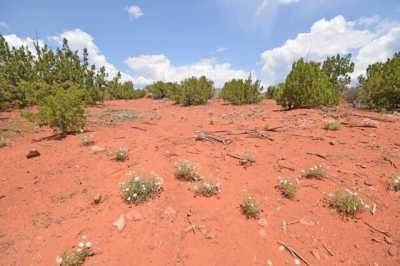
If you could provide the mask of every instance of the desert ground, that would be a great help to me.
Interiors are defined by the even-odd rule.
[[[233,106],[214,99],[204,106],[181,107],[167,100],[140,99],[127,101],[111,101],[89,108],[87,134],[92,134],[96,143],[91,146],[81,146],[79,134],[58,138],[51,129],[35,126],[25,120],[16,112],[0,112],[0,129],[7,137],[8,145],[0,150],[0,265],[56,265],[56,257],[70,250],[85,236],[92,242],[93,256],[86,258],[85,265],[296,265],[400,265],[400,193],[386,190],[389,176],[400,174],[400,116],[362,111],[343,104],[336,109],[303,109],[284,111],[274,101],[266,100],[257,105]],[[128,181],[128,171],[143,172],[154,172],[164,178],[163,190],[158,197],[137,205],[126,203],[121,197],[121,182]],[[174,164],[184,158],[200,166],[199,174],[205,179],[220,180],[222,190],[216,197],[197,197],[192,191],[196,183],[179,180],[174,176]],[[350,189],[358,192],[370,207],[353,216],[343,215],[329,205],[329,195],[339,189]],[[263,212],[255,219],[248,219],[242,213],[240,205],[246,192],[253,195]],[[277,188],[278,177],[290,178],[298,184],[298,191],[293,199],[286,199]],[[300,178],[302,171],[314,165],[324,165],[328,176],[322,180]],[[112,160],[110,154],[120,147],[128,148],[128,159],[122,163]],[[324,120],[337,119],[343,124],[337,132],[324,129]],[[246,152],[252,154],[255,162],[243,166],[236,157]],[[41,155],[27,160],[26,154],[35,148]],[[199,132],[206,132],[210,138],[200,141],[195,138]]]

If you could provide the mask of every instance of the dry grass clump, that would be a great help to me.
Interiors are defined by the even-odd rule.
[[[95,142],[93,135],[85,134],[84,135],[80,135],[80,142],[81,146],[90,146],[94,144]]]
[[[324,129],[325,128],[327,130],[336,131],[340,129],[341,127],[341,123],[337,120],[327,120],[329,121],[325,121]]]
[[[297,187],[296,183],[285,178],[279,177],[278,180],[278,187],[284,197],[285,197],[289,199],[295,198],[294,197],[297,191]]]
[[[256,162],[255,158],[253,154],[254,153],[248,152],[250,151],[246,151],[240,154],[240,159],[239,161],[240,165],[245,166],[251,166],[252,164]]]
[[[330,193],[331,199],[331,206],[335,208],[340,212],[349,215],[354,215],[360,211],[364,208],[369,208],[369,207],[364,201],[362,197],[356,192],[350,191],[352,190],[344,189],[346,190],[341,190],[337,191],[334,195]]]
[[[256,218],[259,216],[260,212],[258,205],[255,200],[252,196],[247,194],[244,198],[242,203],[240,206],[242,210],[242,213],[248,218]]]
[[[388,183],[388,190],[398,192],[396,191],[400,191],[400,176],[393,176],[389,178]]]
[[[114,152],[113,159],[117,161],[121,161],[119,162],[125,161],[128,157],[128,149],[126,148],[121,148],[123,147],[119,148]]]
[[[312,179],[317,179],[321,180],[325,178],[327,175],[327,170],[325,166],[321,165],[315,165],[305,170],[302,170],[302,172],[301,177],[304,178]]]
[[[178,179],[182,179],[188,181],[196,181],[200,178],[198,173],[199,169],[199,167],[193,163],[188,160],[185,159],[180,161],[175,164],[175,175]]]
[[[92,243],[87,241],[86,237],[82,237],[82,240],[74,250],[70,253],[69,254],[65,253],[61,256],[57,256],[56,258],[56,262],[58,265],[65,266],[79,266],[83,264],[88,256],[92,256],[93,252],[91,251]]]
[[[199,185],[195,185],[194,188],[195,193],[202,196],[209,197],[219,194],[221,191],[221,184],[218,182],[214,183],[210,181],[202,181]]]
[[[2,136],[0,136],[0,148],[2,148],[6,146],[7,146],[7,144],[6,139]]]
[[[162,190],[163,183],[163,179],[156,174],[152,172],[149,174],[143,174],[137,175],[132,172],[128,172],[128,176],[132,179],[127,182],[123,182],[121,185],[121,189],[122,197],[127,203],[138,203],[143,202],[147,200],[160,194]]]

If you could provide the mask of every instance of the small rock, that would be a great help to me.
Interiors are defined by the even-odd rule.
[[[27,153],[26,158],[28,159],[40,156],[40,152],[39,151],[35,149],[32,149]]]
[[[125,215],[128,220],[139,221],[143,219],[143,217],[139,212],[135,210],[132,210],[130,211]]]
[[[391,256],[396,256],[397,254],[397,248],[394,246],[390,246],[390,248],[388,250],[388,254]]]
[[[93,154],[98,154],[96,153],[104,152],[105,150],[105,148],[95,145],[96,146],[92,146],[90,149],[90,152]]]
[[[329,141],[329,144],[333,146],[337,144],[336,143],[335,141]]]
[[[97,204],[101,203],[102,199],[102,195],[99,193],[97,193],[93,198],[93,204]]]
[[[168,206],[165,210],[163,214],[163,218],[168,218],[166,219],[174,220],[176,218],[176,214],[177,214],[176,210],[170,206]]]
[[[113,226],[120,232],[124,229],[126,224],[124,215],[121,215],[115,222],[114,220]]]
[[[317,260],[320,260],[320,256],[318,250],[317,249],[313,249],[312,248],[311,253]]]
[[[394,243],[393,239],[391,237],[385,236],[384,239],[387,244],[393,245]]]
[[[258,232],[261,237],[265,238],[266,236],[266,231],[264,229],[260,229],[259,232]]]
[[[259,225],[264,227],[267,226],[267,220],[264,218],[262,218],[258,220],[258,223]]]

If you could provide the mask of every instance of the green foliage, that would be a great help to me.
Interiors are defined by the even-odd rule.
[[[284,86],[284,83],[279,83],[278,85],[270,86],[267,89],[267,90],[264,95],[266,99],[273,99],[277,101],[281,98],[282,91]]]
[[[82,239],[82,240],[74,250],[70,253],[69,254],[65,253],[61,256],[57,256],[56,259],[57,264],[61,266],[78,266],[83,265],[85,261],[88,256],[92,256],[94,253],[91,251],[92,243],[87,241],[85,235]]]
[[[219,96],[226,101],[236,105],[249,104],[258,103],[261,99],[261,89],[262,91],[261,83],[258,79],[253,83],[251,76],[247,80],[239,79],[234,79],[228,82],[226,82]]]
[[[360,97],[363,103],[367,105],[368,108],[379,110],[392,110],[400,108],[400,52],[396,53],[392,58],[388,59],[385,63],[376,63],[369,66],[365,77],[361,76],[359,77],[360,89]]]
[[[198,173],[199,167],[193,163],[187,160],[181,160],[175,164],[175,175],[178,179],[182,179],[188,181],[196,181],[200,178]]]
[[[258,205],[253,197],[249,195],[245,195],[243,201],[240,206],[244,215],[248,218],[256,218],[259,216],[260,212]]]
[[[320,68],[320,64],[315,62],[305,62],[302,58],[293,64],[291,71],[287,77],[284,85],[282,88],[281,94],[277,100],[278,104],[290,109],[297,108],[303,108],[321,106],[327,106],[336,105],[338,102],[338,98],[339,94],[337,88],[330,82],[329,78]]]
[[[279,178],[278,182],[278,186],[283,196],[289,199],[295,198],[294,197],[297,191],[297,187],[296,183],[284,178]]]
[[[125,161],[128,157],[128,149],[124,148],[118,148],[115,152],[113,158],[117,161],[121,162]]]
[[[354,64],[351,60],[351,53],[343,56],[339,55],[327,57],[322,66],[322,70],[328,77],[331,83],[336,87],[339,92],[343,92],[345,88],[351,81],[350,75],[348,75],[354,71]]]
[[[206,104],[213,95],[213,82],[209,80],[204,76],[199,78],[193,77],[182,81],[177,90],[171,93],[169,97],[177,103],[185,106]]]
[[[143,202],[149,199],[158,195],[162,192],[163,179],[157,175],[153,173],[147,174],[136,175],[132,173],[129,173],[131,180],[125,183],[122,183],[121,189],[122,197],[127,203],[138,203]]]
[[[81,92],[77,89],[71,89],[66,91],[61,88],[57,88],[55,95],[47,96],[38,107],[39,111],[34,117],[41,125],[46,125],[63,133],[76,132],[83,130],[86,121],[85,108],[85,103],[81,101]]]
[[[178,84],[173,82],[168,82],[158,81],[149,86],[146,87],[146,90],[150,93],[152,98],[155,99],[162,99],[173,95],[177,93],[178,88]]]
[[[364,201],[361,196],[359,196],[357,192],[355,192],[348,190],[340,190],[335,193],[335,194],[331,203],[332,206],[336,208],[339,212],[350,215],[354,215],[358,212],[363,208],[367,208],[368,207],[364,202]]]

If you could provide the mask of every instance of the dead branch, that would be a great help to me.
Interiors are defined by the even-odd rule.
[[[132,129],[135,129],[140,130],[145,132],[148,130],[146,129],[135,126],[131,126]]]
[[[209,141],[213,143],[217,142],[226,145],[232,143],[232,140],[228,139],[223,139],[211,134],[203,132],[198,132],[195,138],[198,141]]]
[[[391,237],[391,235],[388,231],[384,231],[377,228],[373,226],[367,222],[364,222],[368,227],[375,231],[384,235],[388,237]]]
[[[307,152],[307,155],[312,155],[316,156],[325,160],[329,160],[328,159],[326,155],[318,154],[320,153],[315,153]]]
[[[280,127],[268,128],[264,128],[264,131],[277,132],[281,132],[277,130],[282,128],[284,127],[278,126]]]
[[[396,169],[397,169],[397,165],[389,158],[387,156],[383,156],[383,159],[388,162],[390,163],[390,165]]]
[[[330,256],[334,256],[334,253],[323,243],[322,245],[326,251],[327,251]]]
[[[282,241],[278,241],[278,244],[282,245],[286,250],[288,250],[291,255],[299,259],[304,262],[305,265],[310,265],[295,249],[289,246],[283,242]]]

